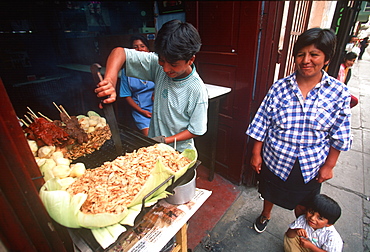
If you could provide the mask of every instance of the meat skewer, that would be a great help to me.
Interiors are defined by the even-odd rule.
[[[41,113],[39,111],[38,114],[50,122],[54,122],[53,121]]]
[[[62,105],[59,106],[60,108],[66,116],[70,119],[71,119],[71,118],[66,111]]]
[[[29,122],[30,123],[32,124],[34,122],[26,115],[24,115],[25,117]]]
[[[29,123],[28,125],[23,119],[19,119],[19,121],[20,121],[27,127],[29,127]]]
[[[66,151],[66,158],[72,159],[72,160],[84,155],[89,154],[100,148],[104,143],[107,140],[112,136],[108,125],[100,121],[100,126],[90,131],[82,127],[77,116],[70,116],[61,104],[58,107],[54,101],[53,103],[60,113],[60,120],[52,120],[38,111],[39,117],[28,107],[29,112],[23,116],[27,119],[22,121],[22,122],[26,128],[24,130],[27,135],[27,139],[31,140],[35,140],[39,147],[46,145],[55,146]],[[91,127],[87,128],[90,130]]]
[[[29,112],[31,115],[31,117],[34,116],[32,117],[37,118],[37,116],[28,106],[27,109],[31,112]]]

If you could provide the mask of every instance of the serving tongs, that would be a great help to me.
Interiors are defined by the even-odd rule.
[[[179,185],[184,181],[188,181],[191,177],[192,176],[192,172],[201,164],[201,161],[197,160],[195,164],[191,167],[179,178],[175,181],[175,177],[173,174],[155,188],[153,190],[143,197],[142,201],[142,205],[141,212],[144,212],[145,204],[146,200],[155,193],[155,192],[169,181],[171,180],[171,184],[166,188],[166,191],[173,194],[174,192],[174,188]]]
[[[103,109],[104,114],[111,131],[113,140],[117,155],[119,156],[123,154],[123,149],[121,140],[119,130],[114,111],[112,103],[106,104],[102,103]],[[100,74],[101,66],[97,63],[93,63],[90,68],[95,84],[97,84],[103,80],[101,73]],[[102,101],[103,100],[109,97],[102,97]]]

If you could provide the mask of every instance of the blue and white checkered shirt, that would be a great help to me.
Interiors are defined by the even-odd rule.
[[[296,73],[277,81],[272,85],[260,106],[252,122],[248,128],[246,134],[255,139],[264,142],[263,149],[263,159],[267,166],[273,173],[284,181],[288,178],[296,159],[298,158],[305,184],[316,177],[320,168],[324,163],[331,147],[341,151],[347,151],[351,148],[352,140],[350,122],[351,117],[350,102],[350,95],[348,89],[344,84],[333,78],[323,71],[323,76],[321,82],[316,85],[307,95],[306,99],[304,99],[296,81]]]

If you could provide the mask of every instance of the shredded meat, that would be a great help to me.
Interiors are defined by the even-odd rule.
[[[88,194],[87,199],[81,207],[81,211],[85,213],[95,214],[100,213],[121,213],[132,201],[145,184],[152,172],[159,158],[164,165],[175,172],[185,167],[190,164],[191,160],[181,155],[176,151],[162,150],[156,145],[144,147],[137,150],[124,156],[120,156],[111,162],[106,162],[98,168],[87,170],[85,174],[69,186],[67,190],[71,195],[82,193]]]

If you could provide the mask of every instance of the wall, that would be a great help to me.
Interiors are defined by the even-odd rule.
[[[159,14],[158,3],[158,1],[155,1],[154,8],[155,6],[154,13],[156,17],[155,26],[155,27],[157,31],[162,27],[162,25],[168,21],[175,19],[182,20],[180,21],[185,22],[186,20],[186,16],[184,11],[172,13],[164,14]]]
[[[336,6],[336,1],[313,1],[310,18],[308,26],[308,28],[318,27],[325,28],[330,28],[333,18]]]

